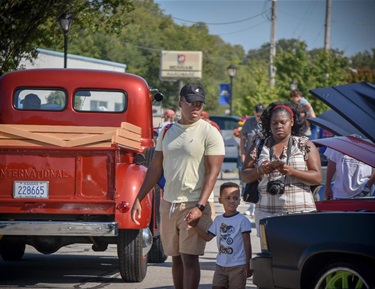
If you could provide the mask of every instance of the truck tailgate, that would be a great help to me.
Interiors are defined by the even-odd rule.
[[[112,148],[82,148],[78,149],[64,148],[49,148],[40,149],[24,148],[10,149],[0,148],[0,212],[4,213],[69,214],[84,214],[88,212],[92,214],[114,214],[115,172],[115,156],[116,150]]]

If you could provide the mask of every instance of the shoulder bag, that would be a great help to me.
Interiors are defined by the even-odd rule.
[[[259,195],[258,188],[259,180],[257,180],[255,181],[250,183],[246,183],[245,188],[242,195],[243,201],[248,202],[255,203],[253,204],[258,203],[259,199]],[[265,140],[266,139],[261,139],[261,140],[258,147],[257,156],[257,160],[263,147]]]

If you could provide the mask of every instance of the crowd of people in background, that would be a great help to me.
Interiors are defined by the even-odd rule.
[[[182,116],[177,120],[175,111],[171,109],[166,110],[159,128],[154,157],[132,208],[132,219],[136,224],[142,212],[141,202],[163,174],[166,180],[160,207],[161,219],[161,238],[165,254],[172,257],[172,275],[175,288],[179,289],[198,288],[200,279],[199,256],[204,254],[205,243],[216,237],[218,252],[213,280],[213,288],[246,288],[246,278],[252,276],[251,263],[251,223],[250,218],[254,218],[255,224],[258,230],[260,219],[294,213],[306,213],[316,210],[315,201],[311,190],[312,186],[321,184],[323,179],[320,152],[311,140],[318,138],[319,128],[307,120],[316,117],[314,110],[308,100],[297,89],[290,92],[290,101],[285,102],[277,101],[266,105],[259,103],[254,106],[253,115],[245,121],[240,131],[239,154],[239,183],[227,182],[221,185],[218,200],[224,209],[224,214],[215,217],[213,190],[223,163],[225,151],[223,138],[218,125],[210,119],[208,112],[203,110],[206,98],[203,86],[199,83],[189,83],[181,89],[178,105]],[[327,200],[345,198],[361,197],[373,194],[375,179],[374,168],[369,166],[331,149],[327,149],[324,153],[328,159],[325,194]],[[259,202],[251,205],[244,215],[240,214],[237,209],[241,201],[241,188],[244,184],[258,180]]]

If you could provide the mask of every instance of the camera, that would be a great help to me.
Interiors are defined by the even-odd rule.
[[[283,194],[284,192],[284,187],[285,187],[284,183],[280,180],[275,180],[277,181],[272,181],[268,182],[267,187],[267,192],[271,194],[272,195]]]

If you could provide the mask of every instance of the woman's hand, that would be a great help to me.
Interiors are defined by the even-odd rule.
[[[272,165],[268,162],[270,161],[265,161],[257,168],[257,172],[261,175],[269,174],[273,172],[276,168]]]

